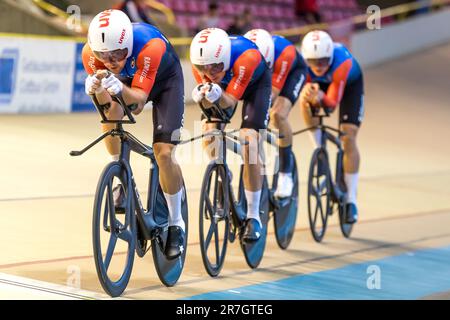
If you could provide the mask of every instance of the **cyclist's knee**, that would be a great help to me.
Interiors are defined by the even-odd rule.
[[[344,149],[349,150],[357,149],[356,140],[358,129],[355,125],[348,124],[344,124],[343,126],[342,124],[342,130],[345,134],[342,138],[343,145]]]
[[[253,129],[243,128],[240,132],[240,136],[242,140],[247,142],[243,149],[244,149],[244,161],[253,164],[257,162],[258,154],[258,139],[259,135],[257,131]]]
[[[284,121],[286,120],[286,118],[282,112],[281,113],[279,109],[271,109],[270,112],[270,118],[273,124],[277,127]]]
[[[153,148],[158,164],[164,164],[174,162],[172,159],[173,151],[175,147],[174,145],[167,143],[154,143]]]

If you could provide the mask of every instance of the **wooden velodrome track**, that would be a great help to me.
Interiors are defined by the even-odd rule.
[[[198,145],[183,145],[178,152],[184,155],[182,166],[189,196],[190,225],[188,253],[185,268],[178,284],[171,288],[164,287],[157,277],[150,252],[143,260],[136,257],[131,280],[123,297],[133,299],[174,299],[194,297],[235,299],[246,298],[268,299],[349,298],[450,298],[450,280],[448,264],[450,240],[450,145],[447,140],[450,136],[450,96],[448,72],[450,45],[445,45],[365,70],[366,113],[359,137],[362,160],[359,194],[360,220],[349,240],[343,238],[337,225],[337,216],[332,216],[323,244],[314,243],[308,229],[305,184],[312,147],[307,135],[295,137],[294,148],[300,168],[301,187],[297,229],[291,246],[285,251],[278,249],[273,233],[272,220],[265,256],[259,268],[255,270],[248,269],[238,244],[230,244],[222,275],[212,280],[203,269],[198,242],[198,201],[204,164],[197,160],[201,152]],[[80,158],[71,158],[68,151],[81,148],[99,134],[99,116],[93,113],[48,115],[0,115],[1,176],[0,195],[1,232],[0,237],[0,299],[15,298],[68,299],[107,298],[98,281],[92,255],[91,224],[93,197],[100,172],[109,159],[102,144]],[[129,129],[143,141],[150,142],[152,126],[150,111],[137,117],[138,123]],[[381,289],[369,290],[366,285],[368,265],[379,265],[381,272]],[[147,162],[136,159],[133,165],[140,192],[145,191]],[[199,112],[195,106],[186,106],[185,127],[192,132],[194,121],[199,118]],[[296,107],[289,117],[295,130],[305,127]],[[188,151],[195,152],[197,161],[189,161]],[[241,118],[238,112],[231,126],[235,128]],[[80,283],[81,289],[66,287]]]

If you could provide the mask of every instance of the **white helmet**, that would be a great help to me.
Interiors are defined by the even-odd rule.
[[[310,59],[316,60],[321,59],[328,59],[328,65],[331,65],[333,58],[334,47],[333,40],[327,32],[318,30],[314,30],[306,34],[302,41],[301,52],[304,59],[308,61]]]
[[[192,64],[198,66],[203,66],[223,63],[223,71],[227,71],[230,67],[231,51],[231,41],[228,35],[224,30],[217,28],[207,28],[196,34],[191,43],[190,48],[190,59]]]
[[[89,26],[88,33],[88,44],[96,57],[102,53],[115,51],[121,54],[122,57],[127,58],[131,56],[133,47],[133,29],[131,21],[125,13],[119,10],[110,9],[99,13],[94,17]]]
[[[271,69],[273,67],[274,59],[274,50],[275,52],[274,43],[272,37],[270,33],[263,29],[254,29],[247,32],[244,36],[255,43]]]

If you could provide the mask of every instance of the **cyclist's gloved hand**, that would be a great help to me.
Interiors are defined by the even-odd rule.
[[[222,89],[219,85],[214,83],[210,83],[209,86],[208,90],[205,91],[205,97],[210,103],[214,103],[215,102],[221,97],[222,93]]]
[[[101,82],[103,87],[107,90],[110,95],[116,95],[120,93],[123,89],[123,83],[113,75],[108,76],[110,77],[104,78],[103,78]]]
[[[307,83],[302,91],[306,100],[307,101],[313,104],[315,104],[316,101],[317,103],[317,96],[319,92],[319,88],[318,84],[314,83]]]
[[[192,98],[195,103],[199,103],[205,96],[203,90],[204,84],[199,84],[193,89],[192,94]]]
[[[90,95],[95,93],[99,93],[104,90],[102,86],[101,85],[101,81],[94,75],[88,75],[85,81],[85,91],[87,95]]]

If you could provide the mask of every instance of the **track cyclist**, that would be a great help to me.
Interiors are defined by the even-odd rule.
[[[298,99],[301,90],[306,81],[307,71],[307,67],[303,59],[292,43],[283,37],[278,35],[272,35],[264,29],[254,29],[247,32],[244,36],[254,42],[258,47],[272,71],[272,106],[270,110],[270,122],[279,132],[282,138],[278,140],[279,152],[279,172],[277,186],[274,196],[281,198],[287,197],[292,194],[293,186],[293,178],[291,174],[293,168],[292,143],[292,130],[288,120],[288,116],[291,109]]]
[[[347,223],[354,223],[358,220],[357,200],[356,202],[360,156],[356,141],[357,134],[364,116],[364,91],[362,71],[358,63],[346,47],[333,41],[329,34],[323,31],[311,31],[303,38],[301,52],[308,66],[308,72],[307,83],[301,93],[300,99],[302,112],[306,125],[311,126],[317,125],[316,119],[312,118],[310,106],[327,108],[331,111],[335,110],[338,105],[340,106],[339,115],[340,129],[346,134],[342,137],[344,152],[344,178],[347,189],[346,209],[347,215]],[[316,147],[321,145],[320,130],[314,130],[310,133]]]
[[[230,36],[220,28],[208,28],[199,32],[192,41],[190,49],[190,56],[194,75],[198,84],[193,90],[192,95],[193,100],[207,108],[213,104],[217,104],[227,113],[232,114],[239,100],[243,100],[242,120],[240,133],[241,137],[249,142],[244,148],[244,185],[247,204],[247,219],[243,237],[244,242],[256,241],[260,238],[262,227],[260,216],[260,202],[263,179],[261,172],[262,166],[258,151],[259,131],[267,128],[269,107],[271,102],[271,73],[264,59],[253,42],[242,36]],[[204,123],[203,130],[207,132],[216,129],[216,124]],[[210,152],[209,157],[215,158]],[[203,146],[210,145],[210,141]]]
[[[96,15],[90,24],[88,32],[88,40],[82,51],[83,64],[88,76],[85,82],[85,92],[90,95],[95,94],[95,97],[101,105],[111,104],[106,113],[109,120],[120,120],[125,116],[119,104],[113,101],[111,96],[121,93],[127,105],[134,105],[133,113],[137,115],[141,112],[148,101],[153,101],[153,148],[160,171],[159,179],[168,205],[169,217],[168,243],[165,249],[165,254],[168,259],[174,259],[182,254],[185,235],[185,224],[181,215],[182,181],[182,171],[172,156],[178,142],[184,116],[184,86],[182,70],[178,56],[165,36],[154,26],[143,23],[131,23],[126,14],[118,10],[106,10]],[[109,137],[105,140],[107,149],[114,161],[119,160],[120,148],[120,139],[116,137]],[[114,187],[114,204],[119,209],[123,198],[123,189],[120,184]],[[102,124],[102,131],[108,131],[114,128],[115,124]],[[108,77],[104,76],[105,68],[113,74]]]

